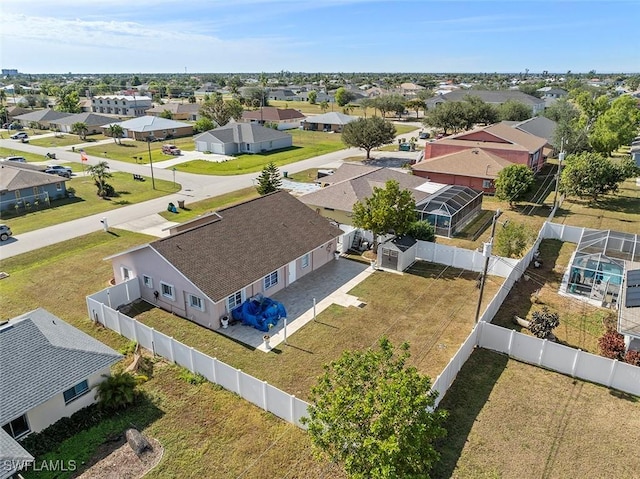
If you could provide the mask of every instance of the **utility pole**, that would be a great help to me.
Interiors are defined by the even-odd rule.
[[[475,323],[477,323],[479,319],[483,295],[489,263],[492,251],[492,247],[494,238],[497,221],[498,217],[503,213],[498,208],[493,217],[491,233],[490,237],[489,242],[483,244],[483,255],[485,258],[484,268],[481,280],[480,289],[476,312],[475,317]]]
[[[557,206],[557,201],[559,186],[560,177],[562,165],[565,157],[564,146],[564,136],[561,140],[561,147],[559,155],[559,162],[556,175],[555,189],[554,196],[553,207],[556,208]]]

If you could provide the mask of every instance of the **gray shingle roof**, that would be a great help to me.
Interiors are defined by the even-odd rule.
[[[217,302],[294,260],[336,238],[343,232],[288,193],[280,191],[218,211],[221,218],[207,224],[152,242],[151,246],[211,299]]]
[[[513,127],[538,137],[546,139],[549,143],[553,143],[555,131],[557,125],[556,122],[545,117],[539,116],[517,123]]]
[[[313,116],[308,117],[304,122],[315,124],[345,125],[357,119],[357,117],[351,116],[338,112],[329,112],[324,114]]]
[[[73,115],[71,113],[61,112],[49,109],[45,109],[43,110],[38,110],[28,113],[13,117],[21,121],[32,121],[36,122],[45,121],[51,121],[56,120]]]
[[[50,121],[50,123],[57,125],[72,125],[77,122],[85,123],[88,127],[95,126],[101,126],[105,125],[109,123],[113,123],[114,118],[99,114],[88,112],[81,113],[75,114],[58,119]]]
[[[41,308],[10,320],[8,324],[0,327],[0,405],[0,424],[5,424],[82,381],[92,374],[119,361],[123,357],[112,349]]]
[[[69,180],[58,175],[54,175],[32,170],[23,167],[10,165],[8,161],[0,164],[0,191],[14,191],[32,187],[65,182]]]
[[[18,463],[21,462],[25,463],[34,461],[33,456],[27,451],[3,429],[0,427],[0,467],[0,478],[2,479],[10,477],[12,473],[15,473],[18,468]],[[3,461],[10,461],[10,468],[5,467],[8,464]]]
[[[428,181],[423,178],[404,173],[388,168],[381,168],[369,167],[369,172],[363,172],[359,175],[330,185],[316,191],[300,196],[299,200],[307,205],[324,207],[342,211],[351,212],[354,204],[371,196],[375,187],[384,188],[387,180],[397,180],[401,189],[408,189],[416,202],[428,197],[429,193],[416,189]],[[347,165],[343,165],[336,171],[335,175],[340,174],[340,170]]]
[[[267,128],[255,123],[230,123],[230,124],[208,131],[194,137],[195,142],[201,139],[206,139],[207,141],[216,140],[222,143],[250,143],[250,144],[290,137],[290,135],[271,128]]]
[[[193,126],[190,124],[148,115],[149,116],[144,116],[135,118],[121,122],[116,122],[112,124],[119,124],[124,129],[136,132],[150,132],[160,130],[174,129]]]
[[[483,90],[461,89],[459,90],[454,90],[444,95],[432,98],[428,101],[443,99],[449,101],[462,101],[467,96],[475,96],[487,103],[496,104],[500,104],[510,100],[515,100],[530,106],[543,104],[544,100],[540,99],[517,90]]]

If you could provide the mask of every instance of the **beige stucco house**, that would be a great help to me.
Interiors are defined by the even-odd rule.
[[[117,283],[136,277],[139,278],[143,299],[177,315],[214,330],[220,328],[220,319],[245,300],[259,293],[270,296],[312,271],[332,260],[337,247],[337,238],[344,233],[329,221],[311,210],[287,192],[279,191],[201,217],[172,229],[170,236],[107,258],[112,261],[113,273]]]

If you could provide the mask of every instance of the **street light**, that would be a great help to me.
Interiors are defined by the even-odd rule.
[[[152,158],[150,145],[154,138],[153,134],[151,134],[145,139],[147,140],[148,148],[148,152],[150,164],[151,171],[152,187],[155,191],[155,182],[153,168]]]
[[[481,280],[480,289],[476,312],[475,317],[475,323],[477,323],[479,319],[482,300],[485,283],[490,259],[491,255],[496,226],[498,217],[503,213],[498,209],[497,209],[493,217],[491,233],[490,237],[489,242],[483,244],[483,255],[485,258],[485,262],[482,276]]]

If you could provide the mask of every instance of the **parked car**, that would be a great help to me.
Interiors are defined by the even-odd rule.
[[[9,226],[5,224],[0,224],[0,241],[6,241],[11,235],[12,237],[12,232]]]
[[[9,156],[4,159],[4,161],[26,163],[26,159],[24,157],[20,156]]]
[[[28,139],[28,136],[26,132],[19,132],[10,136],[11,139]]]
[[[181,150],[174,145],[170,144],[166,144],[162,146],[162,151],[164,154],[175,155],[177,155],[176,156],[181,154]]]
[[[8,127],[9,130],[22,130],[23,128],[23,126],[19,123],[16,122],[9,124]]]
[[[64,177],[69,178],[72,176],[72,170],[71,168],[60,165],[48,165],[44,172],[46,173],[53,174],[57,174]]]
[[[419,137],[419,139],[426,139],[430,138],[430,133],[428,132],[420,132]]]

